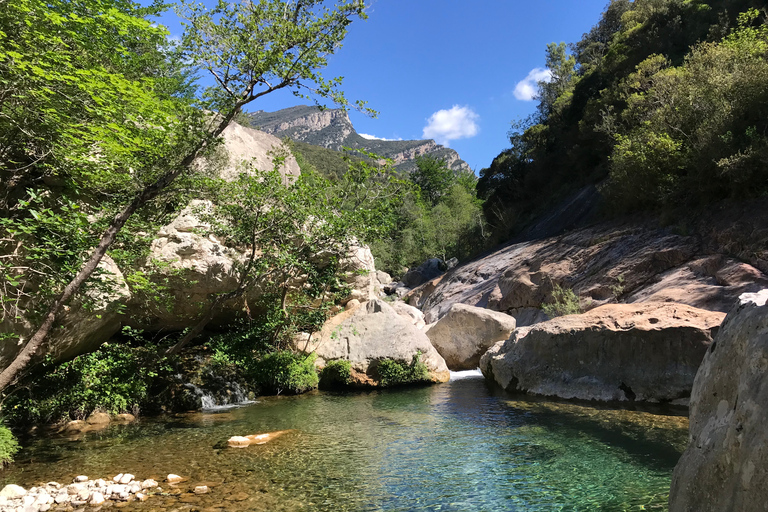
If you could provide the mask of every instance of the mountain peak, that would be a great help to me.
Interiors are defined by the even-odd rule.
[[[366,138],[356,132],[346,111],[342,109],[322,109],[316,106],[299,105],[274,112],[259,111],[248,114],[252,126],[262,131],[281,137],[287,137],[292,140],[339,151],[344,147],[365,150],[393,160],[397,169],[408,172],[415,168],[415,159],[421,156],[428,155],[444,160],[449,167],[456,170],[469,170],[469,166],[460,157],[456,151],[438,144],[433,140],[387,140]]]

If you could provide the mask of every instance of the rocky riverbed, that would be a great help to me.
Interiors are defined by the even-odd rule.
[[[109,502],[118,503],[126,503],[132,501],[146,501],[152,495],[162,493],[163,490],[153,478],[141,480],[128,473],[121,473],[111,478],[92,479],[84,475],[77,476],[72,483],[67,485],[52,481],[45,484],[27,489],[14,484],[6,485],[0,492],[0,512],[45,512],[49,510],[70,510],[74,507],[90,506],[95,507],[102,506]],[[169,484],[179,483],[184,479],[170,473],[166,479]],[[199,492],[208,492],[208,487],[200,485]]]

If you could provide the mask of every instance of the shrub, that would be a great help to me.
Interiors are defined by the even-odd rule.
[[[384,359],[379,362],[377,369],[381,386],[386,387],[396,386],[430,381],[428,370],[426,366],[421,360],[421,352],[419,351],[414,355],[411,364],[406,364],[390,359]]]
[[[45,374],[34,379],[27,386],[23,385],[7,399],[4,410],[10,422],[27,424],[55,422],[61,420],[84,418],[97,409],[110,413],[131,412],[136,413],[149,398],[149,389],[153,380],[165,367],[163,358],[156,347],[132,347],[110,342],[102,345],[97,352],[81,355],[70,361],[59,365],[51,364]]]
[[[569,288],[562,287],[556,283],[552,292],[552,302],[548,304],[542,304],[543,311],[551,318],[559,316],[582,313],[582,309],[577,295]]]
[[[315,353],[308,356],[285,350],[271,353],[264,356],[256,365],[256,378],[263,394],[280,394],[284,393],[295,394],[303,393],[317,387],[319,381],[317,372],[314,366]]]
[[[0,425],[0,467],[8,463],[13,462],[13,457],[19,448],[18,442],[11,432],[7,427]]]
[[[321,388],[327,389],[331,389],[348,386],[351,382],[351,363],[347,360],[335,360],[329,362],[323,369],[320,374],[320,378],[319,383]]]

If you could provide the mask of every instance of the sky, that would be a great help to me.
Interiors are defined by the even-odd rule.
[[[575,42],[596,23],[609,0],[367,0],[369,20],[352,22],[342,48],[332,57],[323,75],[327,77],[344,76],[342,88],[350,101],[361,99],[380,114],[374,119],[352,110],[350,118],[357,132],[369,137],[406,140],[430,138],[454,149],[477,172],[490,165],[494,157],[510,145],[507,136],[512,121],[526,117],[535,110],[535,83],[548,76],[544,66],[545,47],[550,42]],[[272,111],[310,102],[281,91],[258,99],[249,109]],[[170,29],[171,37],[180,35],[182,29],[174,15],[168,13],[159,20]]]

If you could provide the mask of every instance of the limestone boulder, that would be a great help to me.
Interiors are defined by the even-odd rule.
[[[132,296],[122,272],[111,258],[105,254],[84,293],[77,296],[70,305],[64,307],[56,328],[51,333],[41,356],[50,355],[57,361],[65,361],[84,353],[94,351],[121,328],[123,318],[120,310],[121,306],[130,301]],[[7,367],[13,360],[36,329],[36,323],[27,319],[24,311],[19,311],[16,317],[7,316],[0,321],[0,333],[15,333],[18,337],[15,343],[7,340],[0,344],[0,369]]]
[[[498,312],[461,304],[453,304],[446,314],[434,325],[427,331],[427,335],[438,353],[444,358],[449,369],[454,370],[472,370],[478,367],[481,356],[497,342],[507,340],[515,329],[516,325],[514,317]]]
[[[421,353],[421,360],[427,367],[434,382],[446,382],[450,375],[444,360],[433,347],[425,334],[414,325],[412,319],[399,314],[392,306],[379,299],[373,299],[356,307],[345,311],[328,320],[321,331],[320,335],[310,340],[306,340],[302,348],[308,352],[316,352],[318,356],[318,364],[323,367],[328,361],[341,359],[350,360],[353,371],[366,375],[373,380],[377,380],[376,367],[382,359],[391,359],[403,363],[410,364],[417,353]]]
[[[352,288],[351,292],[341,303],[345,303],[351,300],[357,300],[361,302],[365,302],[375,295],[380,285],[375,267],[375,261],[370,249],[367,245],[362,245],[354,243],[350,248],[345,258],[340,261],[340,265],[344,272],[344,282]]]
[[[407,318],[419,329],[423,329],[426,326],[423,313],[418,309],[401,301],[396,301],[390,304],[398,314]]]
[[[757,293],[744,294],[729,313],[706,354],[696,377],[691,395],[690,410],[689,444],[674,470],[669,503],[671,512],[737,511],[750,512],[765,511],[768,500],[768,369],[768,289]]]
[[[664,303],[614,304],[602,306],[583,314],[560,317],[516,331],[510,339],[496,344],[481,358],[480,367],[485,377],[508,390],[561,398],[606,401],[633,401],[685,403],[690,394],[696,372],[713,337],[725,315],[721,313],[702,310],[682,304]]]
[[[238,174],[244,170],[244,164],[260,171],[267,171],[275,169],[275,157],[284,157],[279,160],[277,169],[283,177],[284,184],[288,185],[296,180],[300,174],[300,169],[297,161],[279,138],[275,136],[256,129],[245,127],[233,122],[222,133],[225,157],[216,172],[220,177],[229,181],[236,179]]]
[[[171,223],[160,229],[150,247],[148,262],[158,262],[163,265],[163,272],[167,277],[167,285],[173,298],[170,308],[162,307],[151,307],[149,322],[142,327],[179,329],[187,326],[201,315],[201,309],[208,301],[210,294],[227,292],[236,288],[238,282],[237,263],[245,260],[246,255],[225,245],[213,235],[211,225],[201,219],[213,208],[209,201],[193,200]],[[132,317],[140,317],[140,311],[132,311]]]

